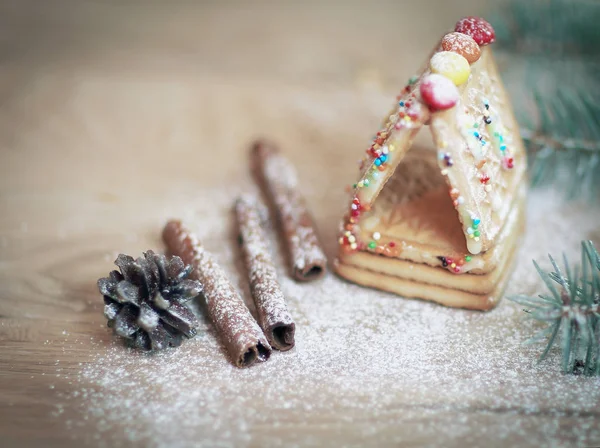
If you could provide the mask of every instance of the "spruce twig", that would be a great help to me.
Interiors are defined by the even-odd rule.
[[[520,295],[509,299],[524,306],[529,316],[538,321],[546,323],[546,327],[525,343],[536,343],[547,340],[547,344],[539,360],[544,360],[559,338],[562,355],[562,372],[589,375],[600,375],[600,255],[591,241],[582,241],[582,264],[571,269],[567,258],[563,257],[564,270],[561,270],[557,262],[549,255],[554,271],[546,272],[534,261],[536,269],[549,290],[550,294],[544,294],[534,297]]]
[[[600,2],[593,0],[508,0],[493,22],[497,33],[502,73],[513,101],[529,157],[530,175],[533,185],[558,181],[570,198],[579,194],[594,196],[600,194],[600,86],[597,81],[597,75],[600,71],[600,29],[596,20],[600,15]]]

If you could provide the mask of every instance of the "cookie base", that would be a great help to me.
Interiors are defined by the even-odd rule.
[[[443,268],[405,260],[392,258],[361,251],[343,254],[334,262],[334,269],[337,274],[350,281],[361,285],[394,293],[407,298],[417,298],[436,302],[445,306],[478,310],[489,310],[496,306],[501,298],[513,268],[515,256],[520,241],[525,219],[524,201],[520,200],[516,205],[518,214],[516,224],[511,229],[511,238],[506,238],[504,242],[511,246],[503,252],[503,258],[493,270],[484,274],[454,274]]]
[[[453,289],[428,283],[424,283],[374,271],[341,262],[337,260],[334,266],[335,272],[342,277],[356,284],[393,293],[408,298],[415,298],[432,301],[447,306],[452,307],[486,311],[495,307],[501,298],[513,268],[514,255],[509,262],[509,269],[505,269],[494,288],[491,292],[483,294],[473,293],[458,289]],[[428,268],[436,271],[435,275],[447,272],[440,268]],[[466,278],[472,275],[466,274],[461,276]]]

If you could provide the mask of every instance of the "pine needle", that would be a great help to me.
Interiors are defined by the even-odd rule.
[[[560,339],[561,361],[563,373],[582,373],[586,375],[600,375],[600,255],[591,241],[583,241],[581,249],[582,257],[581,266],[577,265],[572,268],[566,257],[564,257],[564,270],[560,268],[552,256],[548,256],[555,271],[549,273],[545,271],[534,261],[534,265],[540,276],[553,295],[532,297],[519,295],[509,299],[523,306],[530,317],[547,326],[525,342],[529,344],[547,341],[546,346],[539,359],[541,361],[545,359],[552,348]]]
[[[600,16],[600,2],[593,0],[510,0],[503,2],[493,23],[497,33],[500,65],[521,129],[521,134],[527,147],[530,169],[530,178],[533,186],[552,182],[564,189],[568,197],[583,195],[593,199],[600,194],[600,84],[596,81],[600,68],[600,28],[597,21]]]

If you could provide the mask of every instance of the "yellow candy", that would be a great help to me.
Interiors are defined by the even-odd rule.
[[[443,51],[435,54],[430,61],[430,68],[432,72],[442,75],[450,79],[457,86],[466,82],[470,74],[470,66],[468,61],[462,56],[456,53],[449,51]]]

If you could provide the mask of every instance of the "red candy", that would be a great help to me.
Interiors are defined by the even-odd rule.
[[[437,74],[431,74],[424,78],[420,86],[420,92],[424,102],[433,109],[438,110],[444,110],[453,107],[457,102],[459,98],[459,94],[458,90],[452,81],[444,76]]]
[[[468,35],[474,39],[476,43],[481,46],[490,44],[495,41],[495,31],[489,22],[479,17],[469,16],[471,17],[466,17],[458,21],[455,27],[455,31],[461,33]]]

